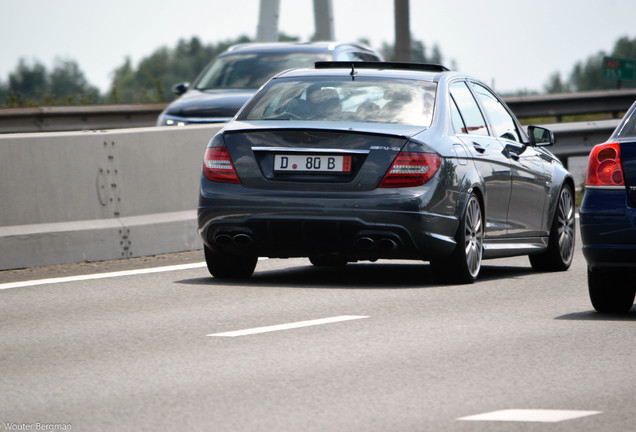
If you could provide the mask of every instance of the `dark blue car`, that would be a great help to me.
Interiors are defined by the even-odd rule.
[[[626,114],[607,142],[594,147],[589,156],[584,198],[580,210],[580,221],[584,255],[587,261],[588,287],[591,301],[595,309],[600,312],[627,312],[632,308],[636,292],[636,102]]]

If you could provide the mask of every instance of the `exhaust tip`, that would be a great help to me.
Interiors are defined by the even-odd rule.
[[[357,239],[356,244],[359,247],[363,249],[370,249],[374,247],[375,242],[372,238],[368,237],[361,237]]]
[[[218,234],[214,239],[215,243],[220,244],[218,245],[224,246],[228,245],[233,242],[232,241],[232,237],[230,235],[224,234]]]
[[[380,240],[379,239],[378,245],[381,249],[389,251],[397,248],[397,244],[395,240],[388,238],[384,238]]]
[[[252,241],[252,237],[247,234],[241,233],[234,235],[233,240],[237,245],[241,246],[245,246],[249,245]]]

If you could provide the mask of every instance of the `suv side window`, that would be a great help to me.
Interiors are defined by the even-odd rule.
[[[363,52],[350,51],[346,51],[339,54],[336,60],[339,61],[367,61],[376,62],[381,60],[378,57],[372,54]]]
[[[450,85],[450,92],[465,123],[466,129],[464,133],[489,136],[489,134],[484,118],[475,99],[467,86],[465,82],[456,82]]]
[[[516,124],[511,115],[500,101],[486,88],[478,84],[474,83],[472,85],[479,100],[484,108],[491,123],[494,135],[499,138],[507,139],[512,141],[521,142],[520,136],[517,129]]]

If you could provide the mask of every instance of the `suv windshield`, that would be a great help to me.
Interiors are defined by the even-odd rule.
[[[239,54],[227,55],[217,58],[196,83],[195,88],[200,90],[213,89],[257,89],[276,73],[289,69],[305,67],[312,67],[316,61],[331,60],[331,54],[307,53],[288,53],[280,54],[255,53],[251,54]]]
[[[354,81],[349,77],[341,79],[331,78],[314,80],[300,79],[275,79],[258,93],[239,115],[238,120],[280,120],[372,122],[379,123],[394,123],[424,126],[431,126],[436,90],[435,82],[388,79],[366,79],[358,78]]]

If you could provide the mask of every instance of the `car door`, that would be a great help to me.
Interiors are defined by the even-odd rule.
[[[548,163],[537,149],[524,143],[517,122],[496,95],[483,85],[474,82],[470,84],[487,117],[492,133],[501,143],[511,163],[511,192],[507,220],[508,228],[507,237],[527,237],[540,235],[551,179]]]
[[[490,135],[487,124],[479,106],[465,81],[456,81],[450,85],[450,91],[451,97],[460,114],[463,125],[457,136],[464,144],[468,150],[485,184],[484,198],[485,202],[485,237],[492,239],[505,236],[507,232],[507,223],[508,209],[511,192],[511,169],[510,162],[503,144],[497,139]]]

